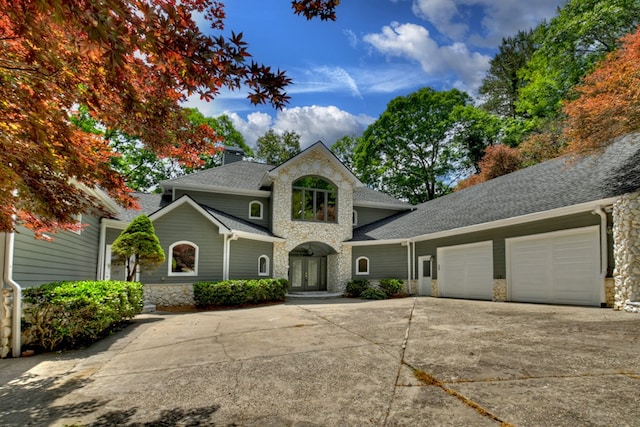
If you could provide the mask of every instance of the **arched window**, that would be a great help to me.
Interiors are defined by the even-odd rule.
[[[252,219],[263,219],[263,203],[259,201],[250,201],[249,208],[249,218]]]
[[[292,185],[292,220],[303,221],[328,222],[333,223],[337,222],[337,188],[331,183],[321,178],[308,176],[296,180]]]
[[[352,216],[352,220],[353,226],[357,226],[358,224],[358,214],[356,210],[353,210]]]
[[[191,242],[185,241],[180,241],[172,244],[169,249],[169,276],[196,276],[198,269],[198,260],[199,250],[198,246]]]
[[[258,275],[261,276],[268,276],[269,274],[269,257],[266,255],[261,255],[258,259]]]
[[[359,275],[368,275],[369,273],[369,259],[366,257],[358,257],[356,260],[356,274]]]

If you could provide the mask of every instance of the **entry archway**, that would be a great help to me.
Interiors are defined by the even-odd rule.
[[[293,249],[289,254],[289,272],[290,290],[293,292],[302,292],[323,291],[327,291],[327,256],[333,254],[338,253],[330,246],[321,242],[306,242]]]

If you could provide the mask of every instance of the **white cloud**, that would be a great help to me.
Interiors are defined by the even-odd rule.
[[[253,113],[248,115],[246,121],[236,113],[227,113],[230,117],[235,128],[244,136],[247,143],[252,146],[256,145],[257,138],[263,135],[270,129],[280,133],[287,131],[293,131],[301,135],[300,142],[303,149],[320,140],[329,146],[344,135],[354,135],[359,136],[363,131],[375,119],[363,115],[355,116],[334,106],[317,106],[316,105],[284,109],[278,112],[274,121],[266,113]]]
[[[503,37],[513,35],[518,31],[535,27],[543,19],[548,19],[555,15],[557,7],[565,2],[564,0],[538,0],[534,1],[516,0],[413,0],[412,12],[418,17],[427,21],[432,25],[443,35],[454,41],[467,41],[475,46],[492,48],[499,44]],[[470,7],[479,8],[483,14],[481,21],[481,32],[473,31],[472,26],[472,20],[478,20],[477,14],[468,12]]]
[[[366,35],[363,39],[385,55],[405,58],[419,62],[424,72],[433,78],[437,77],[441,80],[450,80],[452,85],[466,91],[474,93],[479,86],[489,64],[490,57],[476,52],[472,52],[462,43],[454,43],[450,45],[440,46],[432,39],[428,30],[421,26],[414,24],[401,24],[394,22],[389,26],[383,27],[381,33]]]
[[[358,45],[358,38],[357,36],[352,30],[348,29],[344,29],[342,32],[346,37],[350,46],[355,49]]]

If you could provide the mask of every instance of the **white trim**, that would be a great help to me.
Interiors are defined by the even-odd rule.
[[[422,241],[462,234],[504,227],[512,225],[517,225],[529,222],[533,222],[573,214],[593,211],[597,207],[611,204],[617,200],[617,196],[611,198],[594,201],[530,214],[489,222],[428,234],[420,235],[412,238],[411,241]]]
[[[199,247],[194,243],[190,241],[182,240],[172,243],[169,247],[169,255],[167,259],[168,269],[168,276],[176,277],[191,276],[198,276],[199,252]],[[173,248],[179,245],[187,245],[191,246],[195,248],[195,252],[194,267],[193,271],[187,272],[172,272],[173,256]]]
[[[364,256],[361,256],[356,259],[355,264],[355,274],[358,275],[369,275],[370,273],[370,261],[368,257]],[[359,270],[359,261],[363,259],[365,259],[367,263],[367,267],[366,271],[363,272]]]
[[[77,222],[80,226],[77,230],[70,231],[73,233],[79,235],[81,235],[83,230],[82,227],[82,213],[80,213],[72,216],[74,217],[76,224]]]
[[[336,168],[341,170],[349,179],[355,187],[364,187],[365,185],[320,141],[318,141],[288,160],[267,172],[264,175],[261,181],[261,185],[266,186],[272,184],[282,168],[289,164],[299,160],[312,152],[322,150],[325,156]]]
[[[407,241],[414,241],[409,238],[400,238],[398,239],[378,240],[356,241],[347,241],[342,243],[343,245],[352,246],[372,246],[381,245],[402,244],[406,244]]]
[[[257,219],[262,220],[263,218],[264,205],[261,201],[255,200],[253,200],[249,202],[249,216],[248,214],[249,219]],[[260,211],[259,216],[252,216],[252,207],[256,202],[260,207]]]
[[[269,256],[265,255],[260,255],[258,258],[258,276],[269,276],[270,272],[270,260]],[[260,268],[262,259],[266,259],[265,267],[266,265],[266,271],[262,272]]]
[[[234,235],[240,238],[251,240],[261,241],[268,242],[286,242],[287,240],[283,238],[272,236],[256,234],[242,231],[232,230]]]

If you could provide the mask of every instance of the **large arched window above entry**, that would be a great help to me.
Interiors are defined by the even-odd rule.
[[[337,219],[338,208],[337,203],[337,187],[330,182],[322,178],[310,176],[306,176],[293,182],[292,187],[292,220],[301,221],[323,222],[336,223]]]
[[[198,260],[199,250],[198,246],[191,242],[185,241],[180,241],[172,244],[169,249],[169,276],[193,276],[197,275],[198,267]]]

